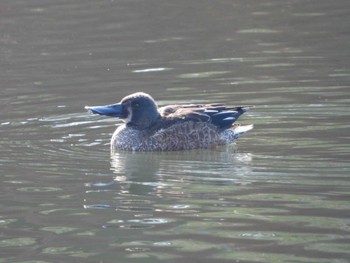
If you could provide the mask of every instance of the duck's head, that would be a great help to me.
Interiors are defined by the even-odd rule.
[[[154,100],[151,96],[147,94],[142,92],[138,92],[130,95],[122,99],[120,103],[103,106],[86,106],[85,108],[95,114],[104,115],[108,116],[121,118],[125,121],[127,126],[137,129],[142,130],[147,128],[151,126],[160,116],[157,105]]]

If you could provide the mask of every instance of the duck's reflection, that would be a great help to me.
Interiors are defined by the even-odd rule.
[[[252,160],[252,155],[248,153],[240,153],[233,147],[221,147],[213,149],[204,149],[187,151],[165,152],[154,152],[150,153],[140,152],[124,152],[126,151],[115,152],[111,154],[111,168],[115,175],[115,181],[120,185],[120,194],[145,195],[145,194],[160,195],[173,194],[179,191],[183,193],[184,184],[188,186],[190,184],[206,184],[214,187],[221,185],[235,184],[239,181],[243,180],[251,171],[250,164]]]
[[[111,154],[111,169],[114,174],[114,180],[107,183],[92,184],[88,192],[89,196],[85,208],[96,209],[106,208],[115,210],[119,212],[118,217],[106,223],[105,227],[115,226],[125,228],[136,228],[153,226],[162,222],[167,222],[169,213],[183,214],[200,212],[200,204],[206,200],[212,200],[219,202],[237,188],[250,182],[252,155],[248,153],[239,153],[234,146],[231,147],[172,152],[131,152],[121,151]]]

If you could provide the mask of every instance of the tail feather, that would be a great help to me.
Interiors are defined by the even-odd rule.
[[[234,137],[237,138],[243,134],[253,129],[253,125],[251,124],[249,125],[241,125],[234,127]]]

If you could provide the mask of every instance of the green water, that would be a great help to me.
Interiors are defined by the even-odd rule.
[[[343,263],[349,260],[350,223],[349,106],[349,42],[347,1],[288,1],[147,1],[45,1],[27,0],[23,1],[3,1],[0,5],[1,103],[0,120],[0,262],[216,262],[330,262]],[[89,115],[84,109],[84,105],[98,105],[116,102],[126,95],[137,91],[149,92],[161,106],[170,103],[197,103],[217,102],[236,105],[255,105],[252,109],[240,118],[241,124],[254,124],[254,130],[238,140],[236,144],[213,149],[163,153],[142,153],[120,152],[110,156],[109,140],[119,120]]]

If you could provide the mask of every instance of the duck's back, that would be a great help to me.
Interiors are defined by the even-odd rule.
[[[215,126],[220,130],[228,129],[232,127],[233,124],[239,117],[250,108],[246,106],[230,107],[220,104],[190,104],[188,105],[171,105],[159,108],[159,112],[163,118],[175,120],[180,120],[211,123]]]

